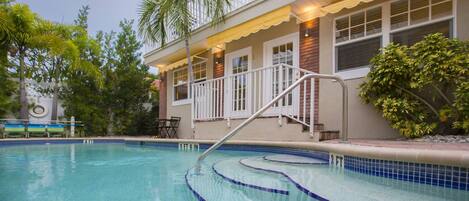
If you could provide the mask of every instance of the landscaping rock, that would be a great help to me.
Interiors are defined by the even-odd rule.
[[[469,143],[469,137],[466,135],[429,135],[421,138],[413,139],[407,139],[407,141],[423,142],[438,143]]]

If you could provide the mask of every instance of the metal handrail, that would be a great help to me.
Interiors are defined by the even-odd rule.
[[[200,169],[201,163],[209,154],[218,148],[242,129],[258,117],[267,110],[278,101],[289,93],[304,81],[308,79],[318,78],[321,79],[331,79],[337,81],[341,85],[342,89],[342,94],[343,98],[342,105],[342,142],[347,142],[348,138],[348,89],[343,79],[338,76],[334,75],[319,74],[315,73],[311,73],[303,76],[291,85],[281,93],[264,106],[257,111],[235,128],[227,134],[221,139],[210,147],[199,156],[196,163],[195,168],[196,173],[200,173]]]

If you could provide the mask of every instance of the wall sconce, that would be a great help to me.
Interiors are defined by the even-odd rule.
[[[311,33],[311,28],[306,28],[304,35],[304,37],[309,37]]]
[[[222,56],[219,56],[215,57],[215,64],[220,65],[218,64],[223,64],[223,57]]]

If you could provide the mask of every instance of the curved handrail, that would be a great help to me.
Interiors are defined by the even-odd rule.
[[[196,174],[200,172],[200,166],[202,161],[212,152],[218,148],[224,143],[231,138],[243,128],[258,117],[286,95],[289,93],[304,81],[308,79],[316,78],[323,79],[331,79],[337,81],[342,87],[343,102],[342,103],[342,142],[347,142],[348,138],[348,90],[346,85],[342,78],[338,76],[334,75],[330,75],[313,73],[309,73],[304,75],[296,81],[281,93],[264,106],[257,111],[235,128],[201,154],[198,158],[195,167]]]

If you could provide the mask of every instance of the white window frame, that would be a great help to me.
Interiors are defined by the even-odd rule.
[[[188,85],[188,96],[186,99],[176,100],[175,101],[175,97],[176,89],[175,91],[176,86],[180,86],[178,85],[174,85],[175,73],[181,71],[185,70],[188,71],[188,67],[184,67],[179,69],[173,70],[172,75],[172,83],[171,81],[172,89],[172,106],[177,106],[191,104],[191,98],[189,92],[189,87],[192,87],[190,86],[189,85],[189,76],[188,76],[186,81],[186,85]],[[194,83],[202,80],[206,80],[207,78],[207,73],[206,71],[205,77],[197,79],[194,79]],[[201,64],[205,62],[206,63],[205,68],[206,68],[205,70],[207,71],[207,65],[206,61],[203,61],[193,64],[193,66],[196,65]],[[187,72],[188,74],[190,73],[188,72]]]
[[[420,27],[448,20],[452,20],[452,37],[457,39],[457,4],[458,0],[452,0],[453,3],[452,8],[452,14],[453,15],[435,19],[431,19],[431,10],[430,13],[429,20],[424,22],[395,29],[391,31],[391,3],[399,1],[400,0],[394,0],[390,1],[384,2],[383,3],[372,6],[350,13],[344,15],[338,16],[333,18],[332,37],[332,71],[334,75],[338,75],[345,79],[354,79],[361,78],[366,76],[370,70],[370,65],[362,66],[347,70],[338,71],[336,64],[337,62],[337,54],[336,47],[369,39],[376,37],[381,37],[381,47],[385,47],[391,42],[390,38],[391,34]],[[377,7],[382,7],[382,21],[381,32],[367,36],[342,42],[336,44],[336,20],[356,14]]]

